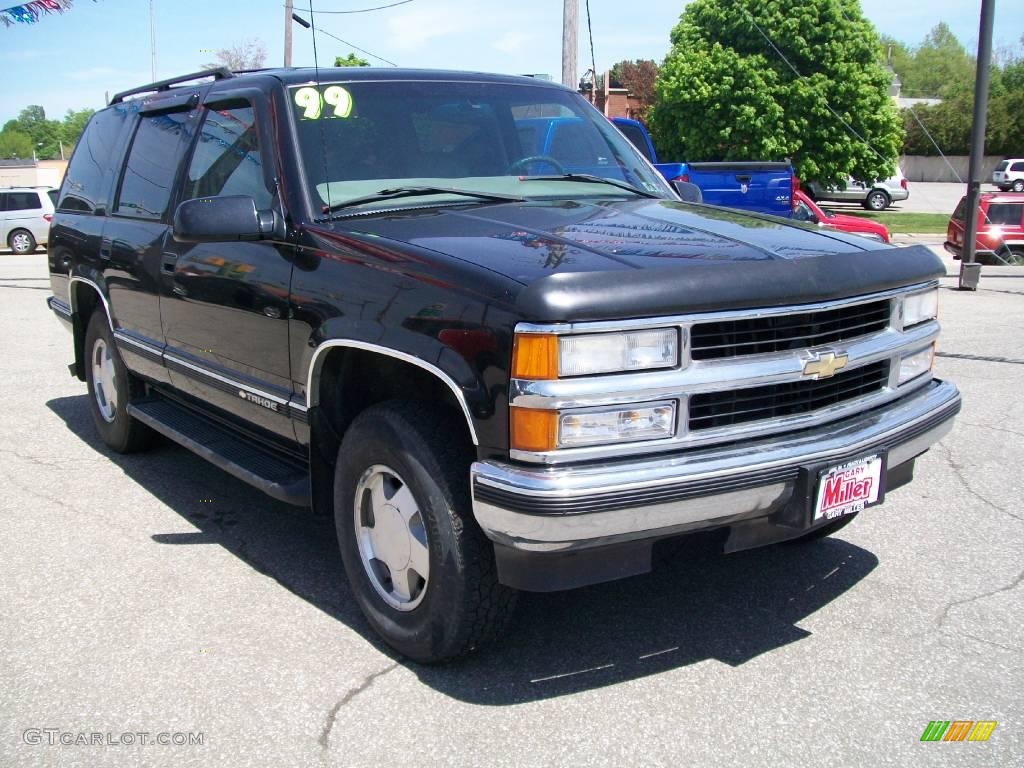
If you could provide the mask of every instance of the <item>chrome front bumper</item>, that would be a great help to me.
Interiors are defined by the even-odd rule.
[[[564,553],[623,542],[660,538],[688,531],[714,528],[769,516],[787,506],[797,492],[801,474],[808,470],[884,451],[889,471],[913,459],[947,434],[960,407],[960,394],[952,383],[935,380],[914,393],[875,409],[813,429],[659,457],[578,466],[536,467],[490,462],[474,462],[471,471],[474,514],[485,532],[495,543],[521,552]]]

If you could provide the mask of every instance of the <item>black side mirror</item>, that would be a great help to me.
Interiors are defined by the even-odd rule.
[[[245,195],[196,198],[182,202],[177,208],[174,215],[172,234],[176,241],[189,243],[252,240],[273,237],[278,228],[279,216],[272,210],[258,211],[253,198]]]
[[[700,189],[697,185],[690,182],[676,181],[672,181],[672,185],[681,199],[685,202],[702,203],[702,193]]]

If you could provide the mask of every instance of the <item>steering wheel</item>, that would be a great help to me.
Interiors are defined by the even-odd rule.
[[[508,166],[507,173],[511,175],[520,170],[526,171],[532,163],[546,163],[556,170],[557,173],[562,174],[568,173],[565,168],[559,161],[552,157],[547,155],[535,155],[522,158],[513,162]]]

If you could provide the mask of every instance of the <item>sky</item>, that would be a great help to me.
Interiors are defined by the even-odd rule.
[[[326,13],[385,5],[398,0],[311,0],[320,29],[401,66],[472,70],[519,74],[546,73],[560,80],[562,2],[558,0],[412,0],[388,9],[358,14]],[[78,0],[67,14],[45,16],[38,24],[0,27],[0,126],[29,104],[41,104],[50,118],[61,119],[68,109],[103,108],[106,94],[151,82],[150,7],[148,0]],[[161,79],[194,71],[215,60],[214,51],[255,37],[267,44],[267,66],[283,63],[284,0],[153,0],[156,40],[156,78]],[[595,56],[599,73],[621,59],[649,58],[661,61],[669,49],[669,34],[687,0],[590,0]],[[862,10],[880,32],[917,45],[937,22],[944,21],[970,50],[976,48],[979,2],[968,0],[862,0]],[[1004,0],[996,6],[994,45],[1014,45],[1024,36],[1024,9],[1020,0]],[[293,24],[293,65],[314,64],[312,32]],[[336,54],[344,56],[356,49],[318,33],[315,47],[319,64],[331,65]],[[580,0],[580,73],[591,67],[585,4]],[[294,0],[297,13],[309,19],[310,0]],[[381,61],[356,51],[376,65],[386,66]],[[18,0],[0,0],[1,9]]]

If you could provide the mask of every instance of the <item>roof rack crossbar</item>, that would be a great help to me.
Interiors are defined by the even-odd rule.
[[[219,80],[234,77],[234,73],[227,67],[222,66],[159,81],[135,88],[116,93],[110,100],[110,104],[120,103],[128,96],[149,92],[169,90],[171,86],[200,78],[209,77]]]

